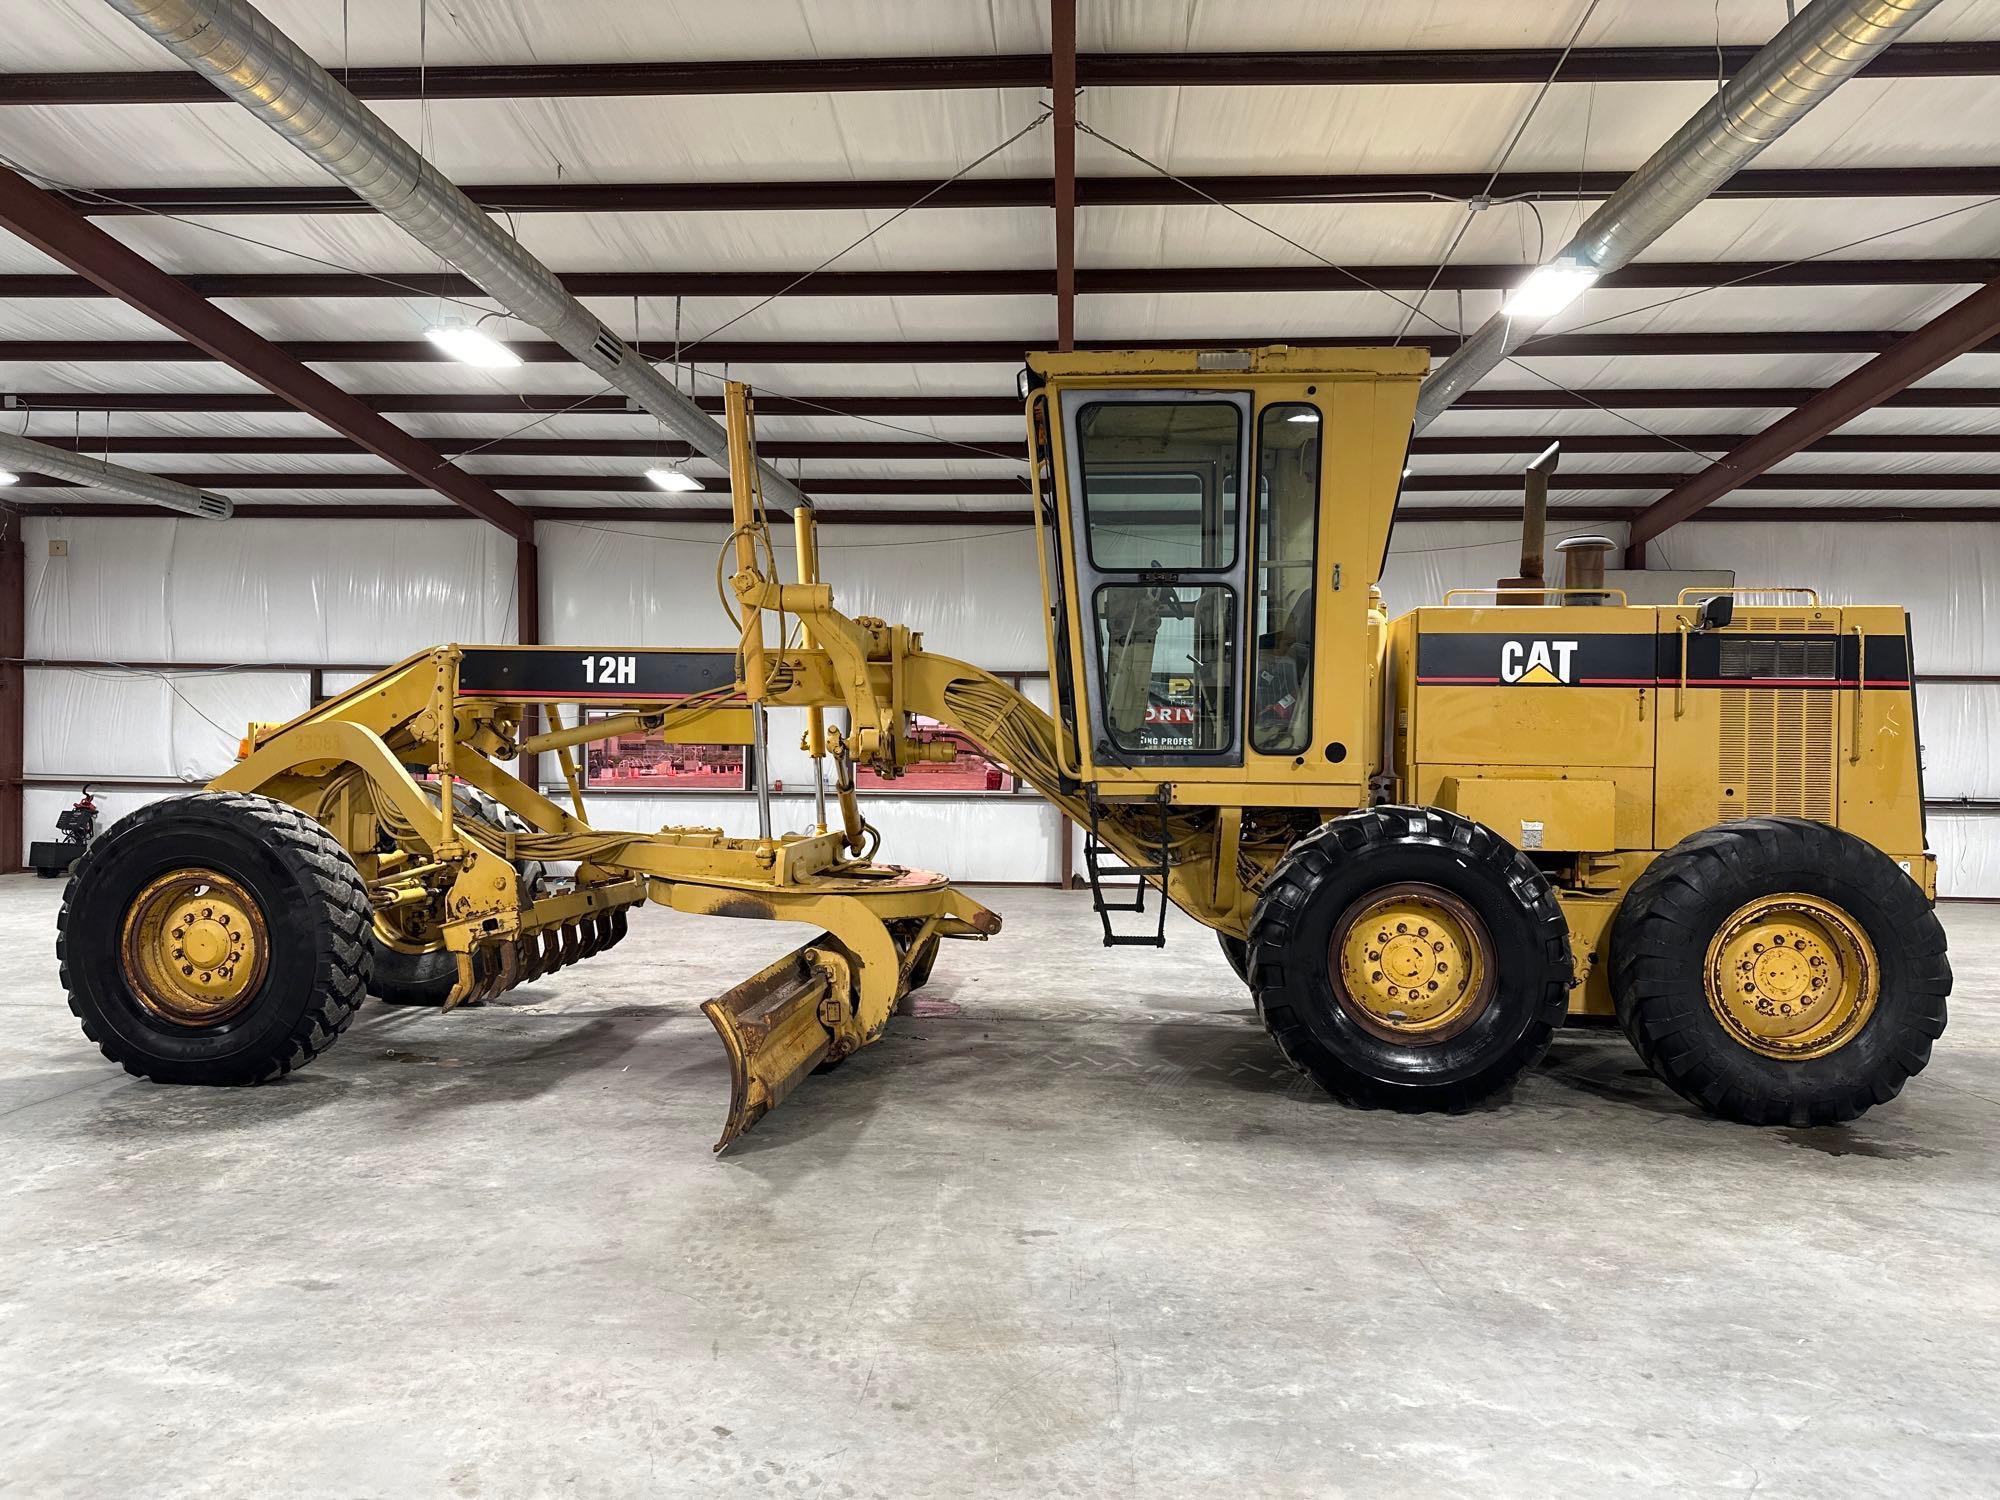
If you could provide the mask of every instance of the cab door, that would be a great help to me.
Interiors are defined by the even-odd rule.
[[[1148,389],[1062,391],[1061,410],[1087,727],[1082,739],[1084,771],[1089,779],[1162,780],[1153,767],[1241,767],[1244,753],[1243,633],[1250,562],[1247,542],[1252,400],[1247,390]]]

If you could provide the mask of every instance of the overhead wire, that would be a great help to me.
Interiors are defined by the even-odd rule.
[[[1491,192],[1499,177],[1562,71],[1584,29],[1603,0],[1590,0],[1573,31],[1498,159],[1481,194],[1467,202],[1465,216],[1434,270],[1429,283],[1418,299],[1419,307],[1426,303],[1479,212],[1491,205]],[[1394,338],[1398,346],[1417,315],[1413,309]],[[1530,205],[1540,225],[1539,210]]]

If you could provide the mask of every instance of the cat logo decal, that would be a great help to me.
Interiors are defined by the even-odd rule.
[[[1499,675],[1501,682],[1520,685],[1569,685],[1572,681],[1572,662],[1579,643],[1575,640],[1538,640],[1524,641],[1510,639],[1503,642],[1500,649]]]

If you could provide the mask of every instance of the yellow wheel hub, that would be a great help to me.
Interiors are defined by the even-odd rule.
[[[1372,1035],[1412,1044],[1440,1041],[1460,1032],[1485,1008],[1494,990],[1489,938],[1484,924],[1465,902],[1439,887],[1414,883],[1385,888],[1360,899],[1336,923],[1329,946],[1336,998],[1353,1019]]]
[[[141,890],[128,908],[121,936],[122,967],[127,982],[138,1001],[160,1018],[185,1026],[206,1027],[220,1024],[243,1010],[254,996],[267,968],[269,943],[264,917],[255,899],[239,883],[210,869],[192,868],[161,875]]]
[[[1704,985],[1711,1010],[1735,1039],[1759,1054],[1783,1060],[1801,1060],[1827,1055],[1849,1042],[1871,1017],[1879,995],[1879,967],[1872,943],[1848,914],[1830,902],[1805,894],[1785,893],[1754,899],[1729,916],[1708,946]]]

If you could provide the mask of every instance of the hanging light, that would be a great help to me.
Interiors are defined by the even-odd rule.
[[[425,331],[426,337],[454,359],[481,368],[512,368],[522,365],[520,357],[505,344],[487,334],[480,328],[453,317],[445,317]]]
[[[1502,311],[1506,316],[1548,318],[1561,311],[1598,280],[1601,274],[1596,267],[1579,260],[1557,260],[1536,268],[1524,282],[1511,293],[1503,304]]]
[[[645,471],[645,477],[661,490],[676,493],[685,493],[702,491],[704,487],[700,480],[677,467],[654,467]]]

